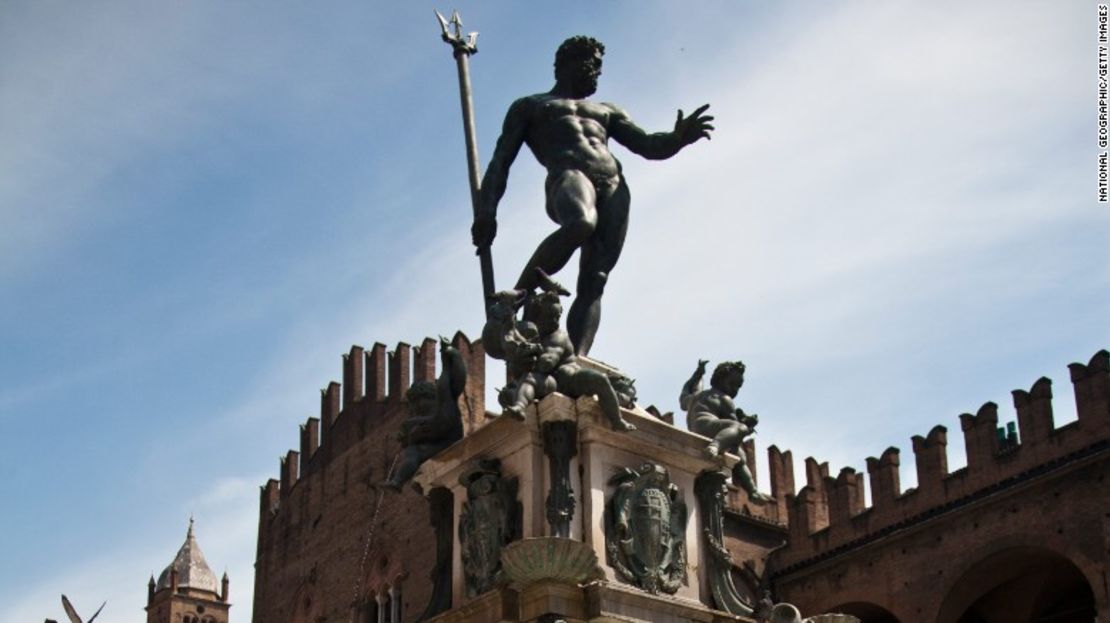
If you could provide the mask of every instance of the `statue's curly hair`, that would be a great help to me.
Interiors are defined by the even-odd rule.
[[[742,361],[728,361],[722,362],[716,366],[712,375],[710,383],[712,387],[717,387],[724,377],[730,374],[738,373],[742,376],[745,372],[746,368]]]
[[[588,36],[578,35],[566,39],[559,47],[556,52],[554,64],[557,72],[559,67],[567,63],[581,60],[592,57],[596,53],[604,56],[605,50],[605,46],[598,40]]]
[[[406,392],[405,396],[407,401],[411,403],[421,399],[430,399],[435,400],[437,394],[435,382],[425,381],[420,381],[413,384]]]

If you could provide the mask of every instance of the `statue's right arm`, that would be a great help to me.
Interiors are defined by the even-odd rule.
[[[680,396],[680,407],[684,410],[689,411],[691,400],[695,394],[701,391],[702,387],[701,381],[704,375],[706,362],[705,360],[699,360],[698,366],[692,376],[687,380],[682,389]]]
[[[437,390],[441,395],[441,400],[448,400],[453,402],[464,392],[468,373],[465,361],[459,351],[452,346],[441,346],[441,359],[442,371],[437,386]]]
[[[481,183],[480,190],[479,204],[472,229],[472,237],[475,246],[485,247],[491,244],[496,234],[496,218],[497,206],[506,189],[509,170],[524,143],[528,122],[529,98],[521,98],[514,102],[507,113],[503,125],[502,132],[496,144],[494,152]]]

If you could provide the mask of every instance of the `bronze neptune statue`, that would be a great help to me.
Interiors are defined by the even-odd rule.
[[[581,250],[576,297],[568,313],[567,329],[577,355],[586,355],[591,348],[600,322],[602,293],[607,280],[620,255],[628,224],[630,195],[618,161],[606,146],[610,137],[637,154],[650,159],[666,159],[701,138],[710,138],[712,116],[703,115],[709,105],[703,105],[686,118],[680,109],[672,132],[648,133],[634,124],[628,115],[617,106],[586,99],[596,91],[605,46],[593,38],[578,35],[563,42],[555,56],[555,85],[547,92],[521,97],[511,105],[480,189],[472,231],[473,244],[486,254],[496,235],[496,208],[506,189],[508,172],[521,147],[526,144],[548,173],[545,188],[547,215],[558,224],[558,229],[543,240],[527,262],[514,289],[529,292],[538,286],[536,268],[553,275],[567,264],[576,250]]]

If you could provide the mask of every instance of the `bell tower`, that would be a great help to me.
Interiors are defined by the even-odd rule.
[[[185,541],[170,564],[160,573],[157,583],[152,575],[148,584],[147,623],[228,623],[229,609],[229,580],[226,572],[219,582],[200,549],[194,534],[193,519],[190,518]]]

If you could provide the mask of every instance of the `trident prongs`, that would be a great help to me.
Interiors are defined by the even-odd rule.
[[[443,40],[448,43],[454,48],[456,53],[460,53],[473,54],[477,53],[476,41],[478,36],[478,32],[470,32],[464,40],[462,33],[463,24],[461,19],[457,10],[453,11],[452,18],[448,20],[436,10],[434,10],[441,27]]]

